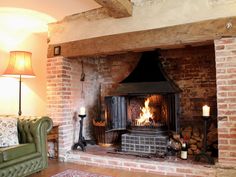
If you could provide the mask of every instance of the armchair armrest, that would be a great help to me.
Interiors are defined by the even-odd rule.
[[[36,148],[37,152],[41,153],[44,160],[47,161],[47,137],[47,133],[49,133],[52,128],[53,124],[52,119],[48,117],[19,117],[18,121],[19,141],[21,143],[35,143]]]

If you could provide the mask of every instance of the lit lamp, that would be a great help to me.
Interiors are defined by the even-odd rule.
[[[18,113],[19,117],[22,113],[21,108],[21,79],[24,78],[30,78],[35,77],[35,75],[32,69],[32,65],[31,58],[32,53],[24,51],[11,51],[10,54],[10,58],[9,63],[7,68],[3,74],[3,76],[7,76],[20,78],[19,79],[19,111]]]

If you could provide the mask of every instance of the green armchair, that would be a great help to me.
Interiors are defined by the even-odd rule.
[[[0,148],[0,177],[23,177],[42,170],[48,166],[47,149],[47,133],[51,130],[53,125],[52,120],[48,117],[18,117],[18,129],[19,145],[16,145],[8,147]]]

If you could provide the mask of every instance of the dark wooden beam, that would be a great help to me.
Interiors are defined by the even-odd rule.
[[[199,22],[180,25],[155,29],[125,33],[91,38],[87,39],[63,43],[59,44],[49,45],[48,52],[48,57],[54,57],[54,46],[61,46],[61,55],[65,57],[88,56],[113,54],[126,52],[133,51],[142,51],[165,47],[182,45],[200,42],[209,41],[223,37],[232,36],[236,36],[236,17],[229,18],[225,18],[210,20],[203,21]]]
[[[110,15],[111,16],[115,18],[119,18],[132,16],[132,2],[131,4],[130,0],[94,0],[98,3],[108,10],[108,11]]]

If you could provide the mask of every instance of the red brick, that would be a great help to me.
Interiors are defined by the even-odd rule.
[[[157,169],[161,171],[174,172],[177,170],[173,167],[167,166],[158,166]]]
[[[230,56],[234,54],[230,51],[226,51],[222,50],[224,51],[220,50],[222,51],[217,51],[215,52],[217,57],[221,57]]]
[[[140,168],[143,168],[149,170],[155,170],[156,168],[156,166],[147,164],[142,164],[141,163]]]
[[[225,92],[219,91],[217,94],[218,97],[227,97],[228,93],[229,92]]]
[[[218,122],[218,124],[220,128],[224,128],[227,127],[227,128],[232,127],[236,127],[236,123],[232,122],[225,121],[222,121]]]
[[[108,164],[115,165],[120,165],[122,163],[118,161],[113,161],[109,160],[108,163]]]
[[[98,159],[93,159],[93,162],[105,164],[108,162],[106,160]]]
[[[218,103],[236,103],[236,98],[219,98],[218,101]]]
[[[227,152],[220,150],[219,155],[219,157],[228,157],[229,156],[229,152]]]
[[[90,161],[91,163],[92,159],[88,157],[80,157],[80,159],[86,161]]]
[[[228,146],[224,145],[220,145],[218,146],[219,150],[235,150],[235,146]]]
[[[227,109],[228,107],[228,105],[226,104],[220,104],[219,102],[218,107],[218,109]]]
[[[215,50],[221,50],[225,48],[225,46],[223,45],[217,45],[216,47],[215,45]]]
[[[228,62],[235,62],[236,61],[236,57],[227,57],[226,60]]]
[[[222,39],[216,40],[214,41],[216,46],[224,44],[231,44],[235,42],[236,42],[235,39],[236,38],[220,38]]]
[[[229,133],[229,128],[218,128],[218,133]]]
[[[236,134],[221,134],[221,133],[217,136],[220,138],[236,138]]]
[[[234,117],[230,116],[229,119],[231,121],[236,121],[236,117]]]
[[[229,85],[231,86],[218,86],[218,90],[221,91],[232,91],[230,90],[235,91],[236,90],[236,86],[233,86]]]
[[[230,152],[230,157],[236,157],[236,152]]]
[[[236,109],[236,104],[229,104],[228,107],[230,109]]]
[[[223,161],[227,162],[227,161],[231,163],[231,167],[232,166],[232,162],[236,162],[236,158],[219,158],[219,161]]]
[[[236,80],[229,80],[227,81],[229,85],[235,85],[236,84]]]
[[[236,134],[236,128],[230,128],[230,133],[232,134]]]
[[[228,74],[220,73],[216,73],[217,81],[220,80],[228,79],[232,78],[231,75],[236,75],[236,74]],[[216,71],[217,71],[217,70],[216,69]]]
[[[225,45],[225,49],[227,50],[231,50],[229,49],[234,50],[236,49],[236,44],[233,43],[232,45]]]
[[[205,168],[201,169],[203,168],[198,168],[200,169],[195,169],[195,173],[196,175],[205,176],[203,177],[208,176],[215,176],[215,170],[207,168],[203,169]]]
[[[129,167],[137,167],[137,164],[136,163],[126,162],[125,161],[124,166]]]
[[[236,73],[236,68],[228,68],[227,71],[227,73]]]
[[[229,140],[230,144],[232,145],[236,145],[236,140]]]
[[[226,73],[226,69],[224,68],[217,68],[216,71],[217,74],[222,74]]]
[[[229,144],[229,140],[227,139],[220,139],[219,138],[218,143],[222,145],[226,145]]]

